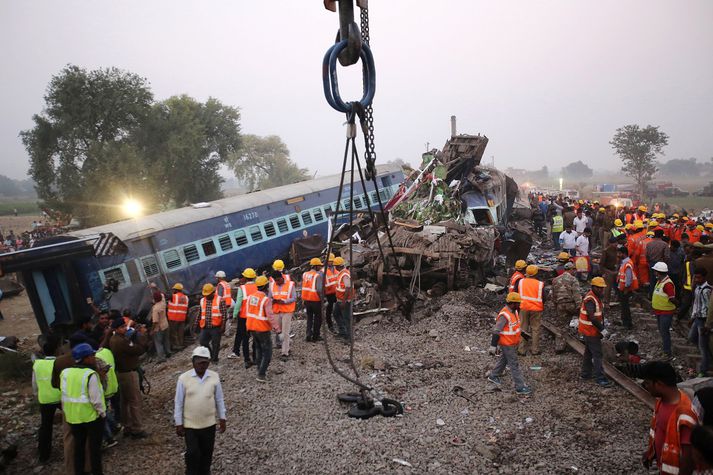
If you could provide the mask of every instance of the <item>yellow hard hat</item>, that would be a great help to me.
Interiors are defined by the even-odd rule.
[[[584,204],[584,201],[580,199],[579,202],[579,204]]]
[[[266,276],[262,275],[261,275],[257,277],[255,281],[255,285],[258,287],[261,287],[268,284],[268,279]]]
[[[309,261],[310,266],[319,266],[323,265],[321,260],[317,257],[313,258]]]
[[[634,223],[634,227],[638,229],[644,227],[644,225],[643,221],[639,220],[636,220]]]
[[[591,282],[591,285],[597,287],[605,287],[607,286],[605,280],[601,277],[594,277]]]
[[[278,259],[274,261],[272,265],[273,270],[277,271],[281,271],[284,270],[285,265],[283,261],[279,259]]]
[[[506,302],[509,303],[518,303],[522,302],[520,294],[516,292],[509,292],[506,298]]]
[[[607,210],[603,207],[600,207],[599,210],[601,212],[603,212]]]
[[[172,288],[173,290],[177,290],[181,291],[185,288],[184,287],[181,283],[175,283]]]
[[[328,257],[328,262],[330,262],[330,263],[335,261],[335,255],[332,253],[330,253]]]
[[[203,296],[207,296],[213,293],[215,289],[213,285],[214,284],[207,283],[203,286],[202,290],[202,294]]]
[[[707,228],[713,228],[713,223],[709,222],[708,222],[706,223],[705,223],[704,227]]]
[[[633,224],[629,223],[627,223],[625,227],[626,230],[632,229],[634,226]]]
[[[648,223],[649,227],[654,227],[659,225],[658,221],[657,220],[653,220]]]
[[[343,258],[341,257],[335,257],[333,261],[333,264],[336,266],[341,266],[345,265],[345,262]]]
[[[643,205],[642,205],[638,207],[638,210],[644,212],[648,211],[647,210],[647,207]]]
[[[681,216],[677,213],[674,213],[673,216],[674,218],[678,218]]]
[[[517,260],[515,263],[515,269],[518,270],[522,270],[526,268],[527,266],[527,264],[525,260]]]
[[[247,268],[242,272],[242,276],[249,279],[255,279],[257,275],[254,269],[252,268]]]
[[[571,257],[569,253],[563,251],[558,254],[557,259],[560,261],[568,261],[570,258]]]
[[[530,264],[532,265],[528,265],[526,269],[526,275],[529,276],[533,276],[537,274],[539,269],[538,266],[534,265]]]
[[[654,235],[654,232],[652,231],[648,231],[646,234],[646,236],[651,237],[655,236]]]
[[[704,231],[705,227],[701,225],[697,225],[696,228],[699,231]]]
[[[621,219],[617,219],[614,221],[614,225],[618,227],[624,226],[623,225],[623,223]]]

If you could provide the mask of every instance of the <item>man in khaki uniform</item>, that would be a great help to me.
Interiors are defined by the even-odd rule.
[[[575,264],[569,261],[564,267],[565,271],[559,276],[555,277],[552,281],[552,288],[553,300],[555,304],[555,317],[558,327],[565,332],[571,319],[577,316],[579,311],[582,299],[579,283],[577,279],[574,275],[575,271]],[[557,336],[555,344],[555,351],[559,353],[565,351],[566,347],[565,339]]]

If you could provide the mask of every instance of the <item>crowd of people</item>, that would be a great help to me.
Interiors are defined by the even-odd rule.
[[[549,222],[552,246],[558,251],[556,277],[552,278],[550,293],[545,292],[545,282],[538,278],[539,266],[522,260],[516,261],[510,277],[505,307],[499,312],[492,335],[490,354],[501,353],[498,362],[487,378],[491,383],[500,386],[502,373],[508,366],[517,394],[530,394],[518,365],[518,356],[540,354],[540,324],[547,299],[553,299],[555,319],[568,325],[572,320],[585,347],[580,373],[582,381],[593,380],[603,388],[612,384],[604,373],[602,340],[610,336],[606,316],[617,298],[622,320],[612,324],[629,331],[635,326],[631,313],[632,300],[651,308],[661,337],[663,360],[624,366],[631,376],[644,381],[644,387],[657,401],[651,424],[649,444],[642,461],[648,467],[655,461],[661,473],[682,474],[713,467],[713,428],[710,423],[713,410],[713,388],[701,389],[693,400],[677,386],[677,375],[670,361],[675,358],[671,343],[671,329],[674,319],[687,321],[690,328],[688,338],[698,346],[701,356],[697,377],[710,375],[711,349],[713,345],[713,246],[708,245],[713,239],[713,222],[697,222],[685,215],[674,214],[669,217],[657,210],[651,213],[643,206],[627,210],[583,200],[575,201],[559,197],[531,196],[532,206],[545,215],[551,214]],[[624,341],[617,344],[616,349],[627,363],[640,363],[637,343]],[[559,335],[555,342],[555,351],[563,351],[563,339]],[[601,257],[594,260],[588,251],[598,246]],[[584,296],[581,291],[581,282],[592,276]],[[522,338],[521,332],[529,333],[529,342]]]
[[[119,311],[98,308],[89,300],[92,315],[83,317],[65,346],[59,337],[49,333],[33,364],[33,387],[41,408],[38,442],[38,460],[42,464],[50,459],[54,414],[61,409],[64,421],[64,461],[66,473],[103,473],[101,455],[103,450],[118,444],[117,435],[141,440],[147,436],[142,409],[142,377],[141,358],[152,344],[159,363],[187,346],[185,340],[190,304],[182,283],[172,285],[171,296],[164,295],[154,283],[148,287],[153,303],[149,317],[150,325],[136,323],[130,310]],[[219,362],[222,336],[230,319],[236,329],[234,343],[227,359],[243,358],[245,368],[256,367],[256,381],[266,384],[274,346],[280,349],[282,361],[290,360],[290,329],[297,303],[296,281],[284,271],[284,261],[274,260],[270,275],[258,275],[252,267],[244,269],[236,285],[232,285],[223,271],[217,271],[214,282],[206,282],[202,288],[198,316],[195,320],[198,344],[191,354],[192,369],[178,377],[175,395],[174,417],[176,433],[186,440],[185,464],[187,474],[209,474],[216,431],[223,432],[226,426],[226,412],[219,374],[208,369],[209,364]],[[330,254],[326,266],[319,257],[310,261],[310,269],[301,276],[300,296],[307,315],[306,343],[321,341],[322,315],[326,315],[326,325],[341,342],[348,342],[351,336],[350,324],[353,295],[350,273],[343,258]]]
[[[5,234],[0,229],[0,254],[4,253],[17,251],[34,247],[36,242],[41,239],[57,235],[65,232],[65,228],[45,225],[38,221],[33,221],[31,230],[16,233],[12,230],[8,230]]]

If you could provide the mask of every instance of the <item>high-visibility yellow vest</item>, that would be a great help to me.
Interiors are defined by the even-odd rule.
[[[33,362],[33,370],[38,391],[38,400],[40,404],[55,404],[60,402],[61,398],[60,390],[54,388],[51,384],[51,377],[54,365],[55,359],[38,359]]]
[[[118,381],[115,369],[115,360],[113,354],[109,348],[103,348],[96,352],[95,356],[105,362],[109,367],[107,374],[107,386],[105,392],[105,397],[109,398],[115,395],[118,390]]]
[[[685,264],[685,276],[683,288],[686,290],[692,290],[692,286],[691,265],[691,261],[686,261]]]
[[[564,223],[563,216],[559,215],[557,215],[552,218],[552,232],[562,232],[564,229]]]
[[[665,293],[663,289],[665,284],[672,282],[668,276],[657,283],[654,289],[652,297],[652,306],[654,310],[663,311],[672,311],[676,309],[676,306],[669,300],[669,296]]]
[[[68,368],[63,370],[60,376],[60,384],[62,408],[67,423],[72,424],[78,424],[91,422],[97,419],[99,415],[89,400],[88,387],[89,377],[94,373],[98,379],[98,374],[93,370],[89,368]],[[102,391],[101,383],[98,390]],[[104,405],[104,399],[102,396],[102,404]]]

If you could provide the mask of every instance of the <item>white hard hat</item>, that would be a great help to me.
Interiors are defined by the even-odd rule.
[[[198,346],[193,350],[192,354],[192,358],[196,357],[207,358],[205,359],[210,359],[210,352],[208,348],[204,346]]]
[[[217,271],[215,275],[216,278],[226,278],[226,273],[224,271],[220,270],[221,271]]]
[[[668,272],[668,267],[666,263],[662,262],[658,262],[653,266],[653,270],[656,271],[666,273]]]

